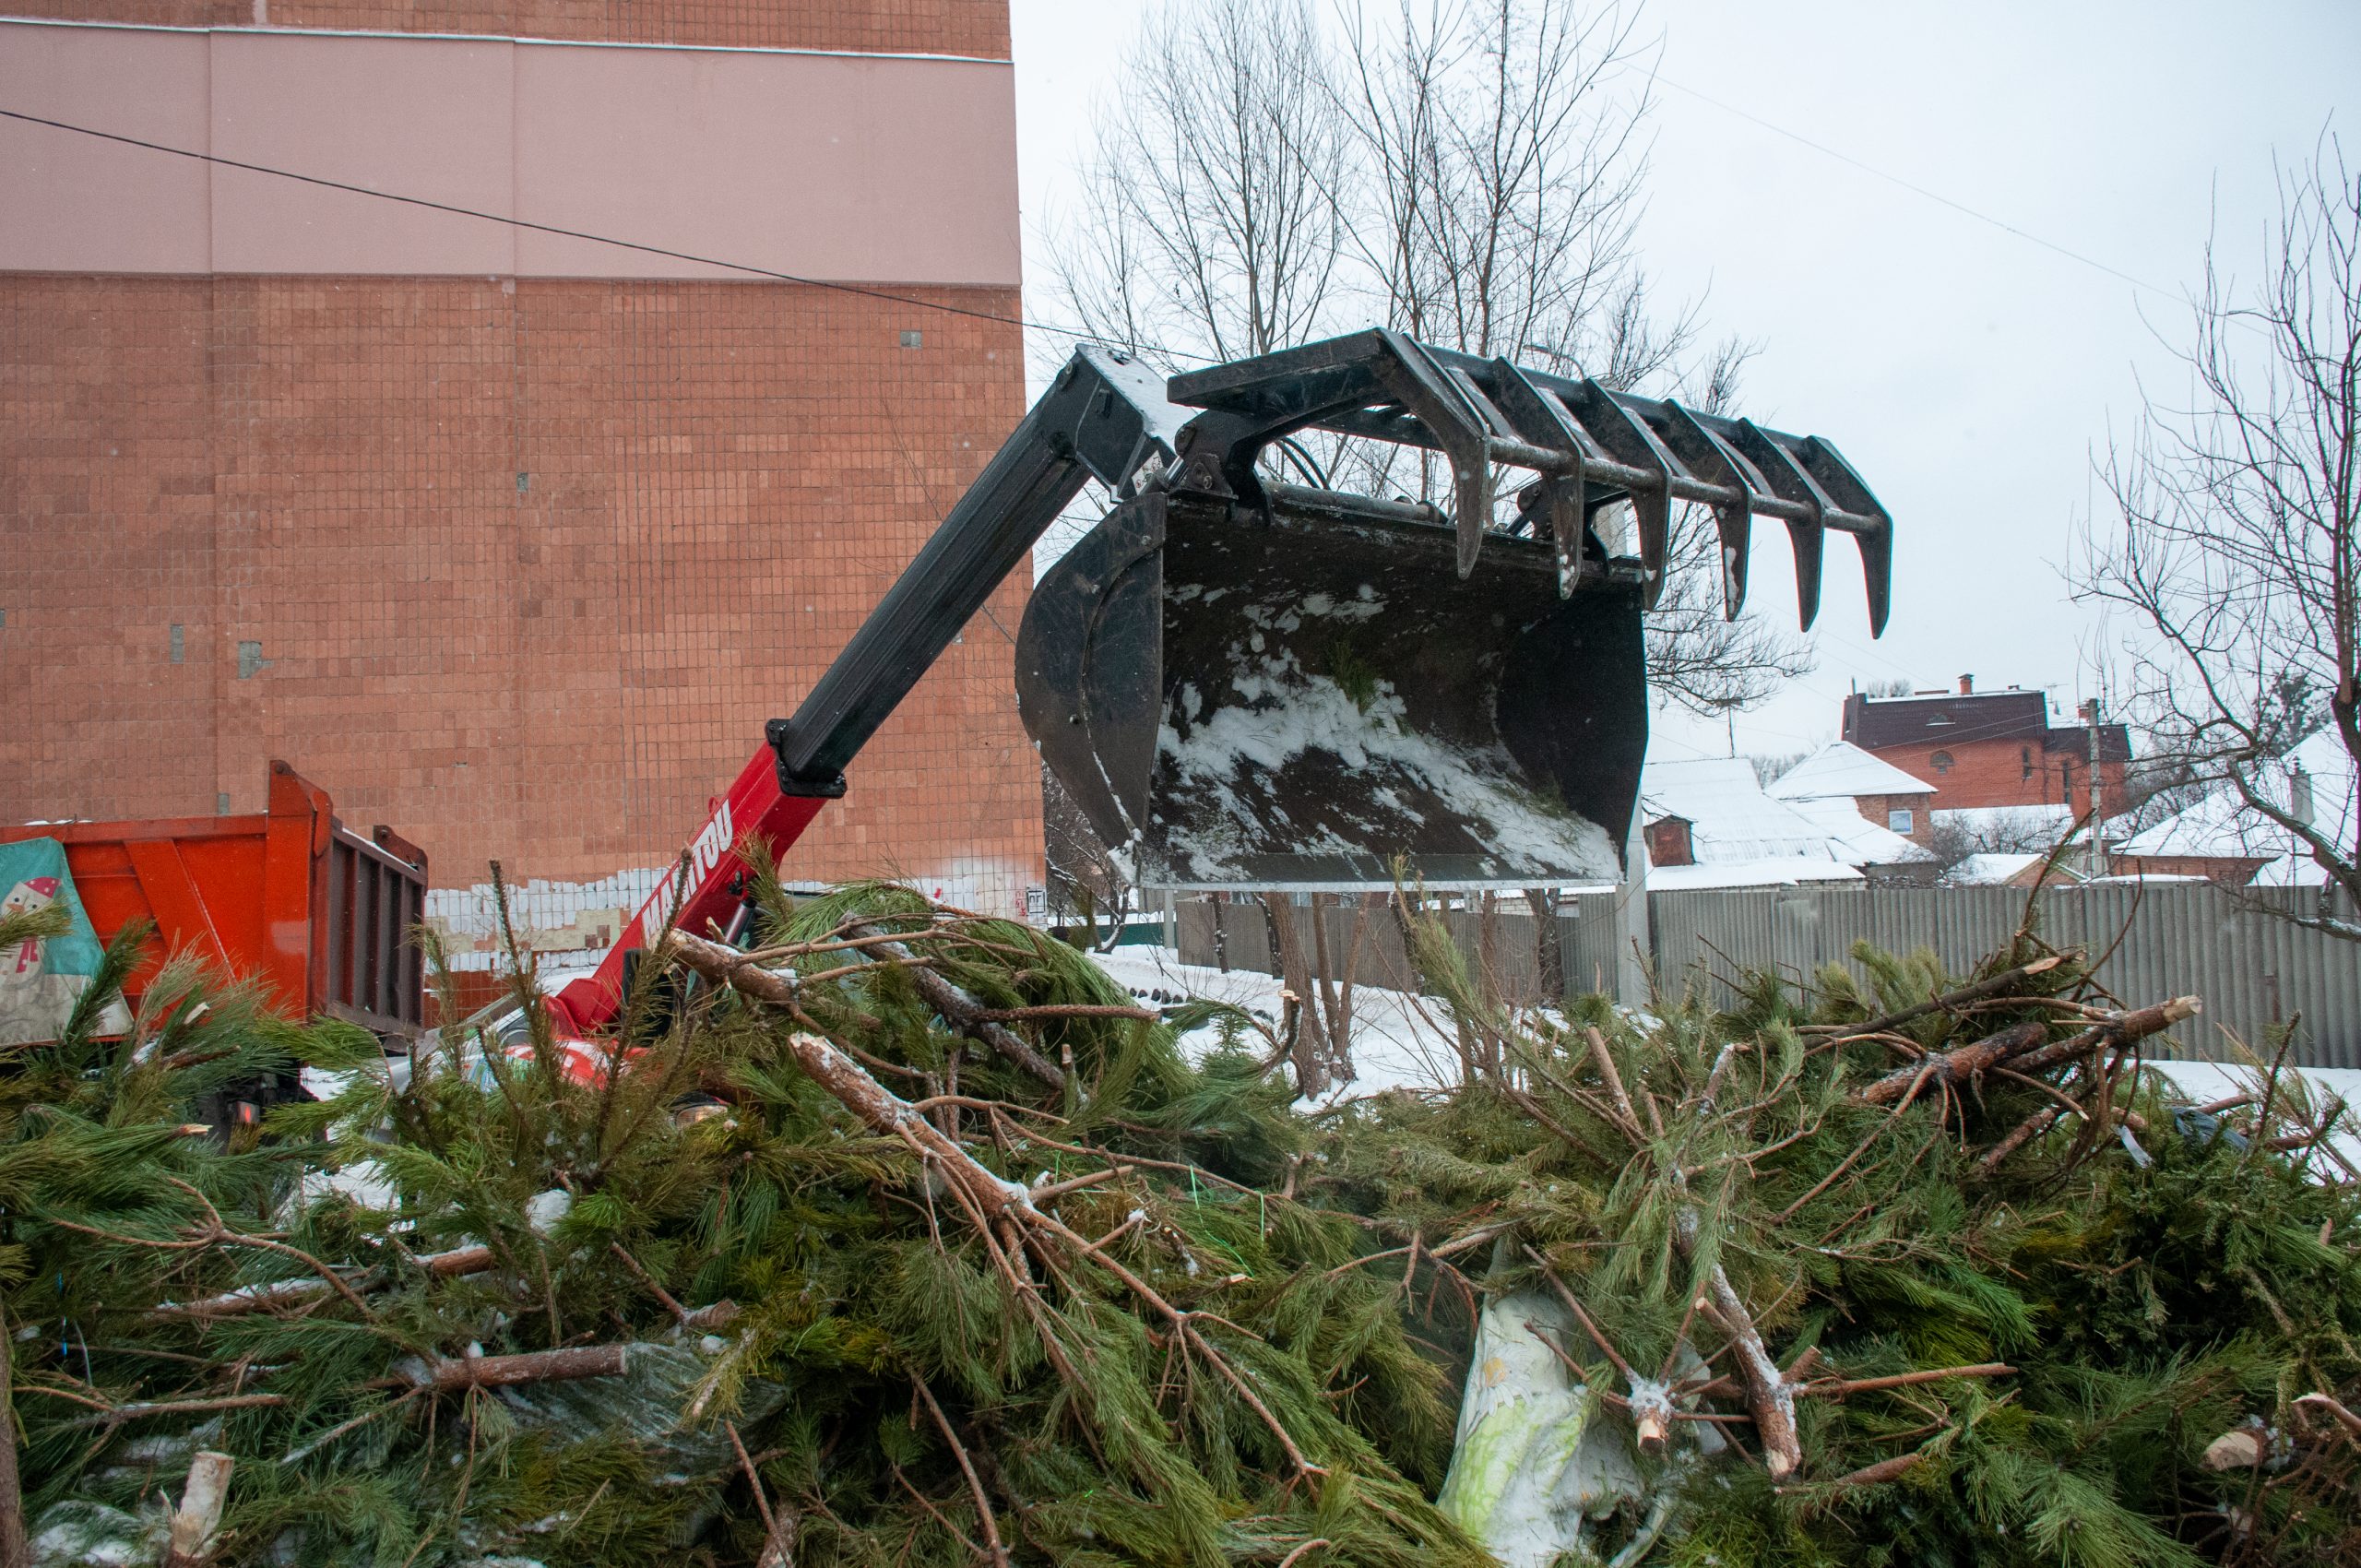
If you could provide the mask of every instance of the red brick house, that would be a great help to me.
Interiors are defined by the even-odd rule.
[[[469,886],[497,855],[513,879],[584,883],[669,863],[776,717],[789,710],[1024,411],[1014,91],[1007,0],[0,0],[0,100],[15,110],[168,148],[549,226],[519,228],[10,120],[0,134],[0,820],[255,811],[274,756],[327,788],[350,821],[392,823],[429,849],[438,886]],[[1020,571],[885,726],[787,868],[800,878],[907,873],[979,908],[1015,914],[1042,876],[1039,766],[1014,707],[1011,640],[1030,580]]]
[[[1971,676],[1963,675],[1956,693],[1915,693],[1908,697],[1879,698],[1855,693],[1845,699],[1841,739],[1935,787],[1932,810],[2069,805],[2078,816],[2087,814],[2092,733],[2087,725],[2052,726],[2046,693],[2015,689],[1977,694]],[[2103,817],[2125,809],[2125,771],[2130,756],[2128,729],[2120,724],[2101,724],[2097,735]]]

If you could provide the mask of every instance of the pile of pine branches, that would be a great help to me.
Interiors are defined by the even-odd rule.
[[[1575,1473],[1615,1475],[1575,1534],[1586,1560],[1683,1563],[2287,1563],[2361,1561],[2361,1186],[2330,1135],[2353,1121],[2277,1064],[2257,1067],[2249,1092],[2205,1108],[2179,1102],[2140,1053],[2201,1008],[2193,997],[2133,1008],[2106,994],[2080,959],[2025,935],[1962,984],[1933,961],[1856,951],[1870,983],[1832,966],[1806,995],[1752,976],[1729,1012],[1685,1000],[1637,1019],[1593,997],[1538,1018],[1501,1010],[1440,928],[1417,936],[1423,974],[1500,1072],[1446,1093],[1379,1097],[1347,1110],[1311,1196],[1377,1218],[1406,1265],[1424,1261],[1444,1293],[1513,1311],[1606,1420],[1584,1436],[1618,1451]],[[1445,1499],[1479,1532],[1499,1487],[1470,1472]]]
[[[18,1443],[19,1514],[0,1520],[44,1562],[706,1563],[1481,1563],[1483,1556],[1430,1502],[1448,1460],[1453,1391],[1378,1276],[1354,1267],[1364,1228],[1287,1195],[1318,1130],[1291,1111],[1292,1089],[1243,1051],[1186,1063],[1167,1028],[1075,950],[1018,924],[954,915],[896,887],[860,887],[794,906],[769,885],[754,953],[673,935],[674,967],[645,966],[609,1059],[583,1075],[526,987],[509,1029],[449,1030],[394,1060],[346,1025],[288,1026],[181,964],[155,978],[130,1038],[95,1039],[89,1023],[134,956],[122,943],[63,1039],[13,1054],[0,1076],[0,1198]],[[249,1125],[222,1111],[221,1095],[303,1068],[338,1075],[325,1099],[279,1104]]]
[[[1585,1503],[1569,1562],[2325,1562],[2361,1550],[2356,1188],[2328,1141],[2341,1111],[2268,1070],[2242,1105],[2174,1106],[2139,1055],[2195,1004],[2126,1007],[2029,938],[1965,980],[1865,952],[1869,986],[1831,970],[1807,996],[1759,980],[1735,1011],[1669,1000],[1643,1018],[1587,998],[1538,1016],[1500,1009],[1438,926],[1414,932],[1430,989],[1496,1067],[1467,1084],[1300,1110],[1286,1040],[1243,1013],[1142,1007],[1082,954],[1025,926],[960,914],[882,885],[793,902],[765,878],[750,951],[672,932],[636,979],[619,1037],[588,1063],[554,1037],[526,979],[508,1017],[429,1036],[397,1058],[347,1025],[278,1021],[248,989],[168,964],[124,1039],[91,1032],[136,950],[119,942],[64,1037],[0,1063],[0,1293],[17,1437],[1,1447],[0,1555],[52,1562],[494,1564],[1483,1564],[1495,1543],[1454,1426],[1478,1337],[1533,1301],[1549,1359],[1622,1480]],[[243,1118],[234,1102],[302,1070],[320,1092]],[[1212,1022],[1227,1044],[1191,1061],[1176,1040]]]

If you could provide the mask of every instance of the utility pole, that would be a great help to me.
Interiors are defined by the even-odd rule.
[[[2106,874],[2105,850],[2100,829],[2102,804],[2101,737],[2101,700],[2094,695],[2083,707],[2088,722],[2089,817],[2088,874],[2093,880]]]

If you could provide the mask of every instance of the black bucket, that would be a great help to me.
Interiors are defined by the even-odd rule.
[[[1017,639],[1020,711],[1046,760],[1110,846],[1130,849],[1145,885],[1344,888],[1388,885],[1403,873],[1434,886],[1560,886],[1618,880],[1647,734],[1638,573],[1600,563],[1564,598],[1550,544],[1496,536],[1463,578],[1453,530],[1428,508],[1269,485],[1264,507],[1153,492],[1117,507],[1037,585]]]

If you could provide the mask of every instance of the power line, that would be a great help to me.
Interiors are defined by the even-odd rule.
[[[1717,98],[1657,74],[1654,80],[1756,125],[1970,218],[2165,299],[2177,302],[2181,298],[2171,291],[1930,189],[1861,160]]]
[[[820,279],[753,265],[490,212],[165,144],[18,111],[0,108],[0,116],[217,166],[225,167],[489,222],[782,281],[1085,340],[1097,340],[1093,334],[1003,315],[843,282]],[[1205,356],[1144,343],[1138,347],[1169,357],[1212,362]]]

